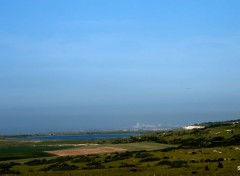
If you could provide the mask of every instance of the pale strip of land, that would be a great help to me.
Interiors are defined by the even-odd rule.
[[[46,151],[49,153],[54,154],[59,156],[63,156],[78,155],[96,154],[102,153],[106,153],[119,152],[126,151],[128,150],[123,148],[109,147],[98,147],[94,148],[78,149],[56,150],[57,151]]]
[[[82,148],[76,148],[60,150],[50,151],[46,151],[46,152],[59,156],[78,155],[98,154],[105,153],[119,152],[128,151],[136,151],[143,150],[150,151],[162,149],[170,147],[176,147],[176,145],[172,145],[156,143],[152,142],[137,142],[139,143],[135,143],[117,144],[104,144],[97,146],[99,145],[91,145],[87,144],[80,147]]]

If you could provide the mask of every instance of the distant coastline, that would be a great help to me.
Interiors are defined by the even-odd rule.
[[[101,139],[118,138],[122,138],[141,135],[141,133],[102,133],[98,132],[100,133],[96,133],[74,134],[65,134],[58,135],[60,134],[51,135],[53,134],[45,135],[23,135],[8,137],[4,139],[11,140],[15,140],[34,141],[50,141],[69,140],[92,140]]]

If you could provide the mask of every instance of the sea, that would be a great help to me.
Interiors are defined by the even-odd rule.
[[[46,141],[53,140],[51,141],[58,140],[90,140],[101,139],[118,138],[122,138],[134,136],[138,136],[141,134],[133,133],[108,133],[104,134],[86,134],[68,135],[52,135],[34,136],[27,136],[19,137],[9,138],[7,139],[16,140],[27,140],[32,141],[30,140],[39,141]]]

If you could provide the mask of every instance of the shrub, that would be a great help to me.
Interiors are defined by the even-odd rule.
[[[65,157],[58,157],[54,159],[48,160],[47,162],[48,164],[55,163],[63,163],[67,161],[69,161],[73,159],[73,157],[67,156]]]
[[[163,159],[169,159],[169,157],[165,156],[164,155]]]
[[[120,168],[125,167],[135,167],[137,165],[134,164],[122,163],[120,167],[119,165]]]
[[[141,160],[139,161],[141,162],[145,162],[158,161],[161,159],[157,157],[147,157],[149,158],[144,158]]]
[[[222,163],[218,163],[218,168],[223,168],[223,164]]]
[[[167,160],[164,160],[159,162],[155,165],[169,165],[169,167],[172,163],[171,162]]]
[[[196,163],[196,161],[197,160],[193,159],[189,162],[192,163]]]
[[[128,159],[132,157],[133,157],[133,156],[132,152],[126,152],[120,153],[116,152],[115,155],[111,156],[113,157],[110,156],[106,157],[105,161],[107,162],[114,161],[123,160]]]
[[[25,163],[26,165],[31,166],[42,165],[47,163],[46,159],[41,160],[39,159],[34,159],[36,160],[32,160]]]
[[[8,163],[4,164],[0,164],[0,172],[2,169],[2,171],[11,169],[12,167],[13,166]]]
[[[40,169],[40,171],[51,171],[49,170],[54,171],[63,171],[74,170],[78,169],[78,167],[74,165],[69,165],[65,163],[60,163],[62,164],[54,164],[44,168]]]
[[[136,152],[135,158],[144,158],[152,156],[152,155],[146,152],[138,152],[137,154]]]
[[[218,162],[218,160],[216,159],[210,160],[212,159],[206,159],[205,162]]]
[[[12,170],[0,170],[0,174],[2,175],[3,174],[22,174],[18,171]]]
[[[222,158],[218,158],[218,161],[224,161],[224,159]]]
[[[12,162],[10,163],[6,163],[0,164],[0,174],[20,174],[20,172],[19,171],[11,170],[10,170],[13,166],[17,165],[21,165],[18,163]]]
[[[173,161],[171,164],[172,169],[173,168],[177,168],[186,167],[187,165],[187,161],[177,160],[178,161]]]
[[[103,169],[106,168],[102,165],[91,165],[89,166],[81,168],[85,170],[99,169]]]
[[[77,163],[86,162],[90,162],[92,159],[90,157],[86,156],[81,156],[71,161],[73,163]]]
[[[135,168],[130,169],[131,172],[137,172],[137,169]]]
[[[90,162],[89,163],[88,161],[87,166],[98,166],[102,165],[102,162],[100,161],[92,161]]]

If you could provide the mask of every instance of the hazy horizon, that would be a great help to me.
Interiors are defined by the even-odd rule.
[[[90,129],[117,129],[131,126],[137,123],[169,125],[183,125],[201,122],[240,119],[240,13],[239,9],[240,1],[236,0],[203,0],[199,1],[185,0],[174,1],[164,0],[135,0],[129,1],[93,0],[83,1],[73,0],[69,1],[63,0],[54,1],[42,0],[33,1],[29,0],[18,1],[14,0],[9,1],[3,0],[0,4],[0,127],[0,134],[8,134],[65,131],[78,131]]]

